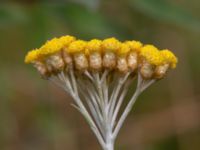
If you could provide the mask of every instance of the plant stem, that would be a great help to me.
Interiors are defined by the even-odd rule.
[[[114,81],[114,89],[110,86],[107,79],[108,72],[106,69],[103,74],[95,73],[90,74],[89,72],[84,72],[88,80],[77,80],[75,72],[71,70],[67,73],[63,72],[57,76],[60,82],[56,82],[55,78],[51,78],[51,81],[64,88],[73,98],[75,103],[74,107],[84,116],[98,140],[103,150],[114,150],[114,146],[115,140],[124,122],[141,92],[142,92],[152,84],[156,80],[144,80],[140,74],[138,74],[137,86],[135,92],[122,112],[121,116],[119,116],[121,107],[124,101],[124,99],[127,93],[130,80],[128,80],[130,73],[128,73],[124,76],[117,76]],[[108,92],[111,92],[110,96]],[[83,99],[80,97],[83,96]]]
[[[107,126],[107,130],[106,137],[105,146],[104,150],[114,150],[114,141],[113,137],[111,124],[106,123],[108,124],[105,126]]]

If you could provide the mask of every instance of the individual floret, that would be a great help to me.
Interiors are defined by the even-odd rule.
[[[141,42],[137,41],[133,41],[135,40],[131,41],[127,41],[124,43],[130,47],[130,51],[127,57],[128,66],[131,71],[135,71],[137,69],[138,65],[138,55],[141,49],[143,44]]]
[[[81,70],[79,71],[83,71],[87,69],[88,67],[88,61],[86,56],[85,53],[87,42],[82,40],[79,40],[72,42],[67,49],[67,52],[72,55],[73,55],[74,60],[76,69]]]
[[[103,40],[102,44],[103,54],[104,55],[103,58],[103,66],[106,68],[110,69],[114,69],[116,66],[116,52],[120,49],[121,45],[121,42],[114,38],[110,38]]]
[[[97,71],[102,69],[102,41],[100,40],[94,39],[92,40],[87,43],[86,50],[86,52],[87,50],[86,55],[88,55],[89,63],[90,68],[93,70],[97,70]]]
[[[123,73],[127,73],[129,68],[128,69],[127,56],[129,54],[130,50],[130,48],[127,44],[123,43],[122,42],[120,49],[118,49],[117,54],[117,68],[119,71],[119,72]]]

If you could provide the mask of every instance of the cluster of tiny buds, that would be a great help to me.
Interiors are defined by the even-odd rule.
[[[138,41],[129,41],[121,42],[114,38],[108,38],[103,40],[93,39],[89,41],[78,40],[77,41],[75,37],[67,35],[59,38],[55,38],[46,42],[41,48],[32,50],[26,55],[25,62],[28,63],[33,63],[41,75],[46,78],[59,73],[63,71],[68,71],[69,69],[73,69],[77,72],[82,73],[86,71],[93,72],[102,72],[105,70],[109,70],[118,72],[123,75],[129,72],[134,73],[140,71],[143,78],[148,79],[159,79],[164,77],[170,68],[175,68],[177,63],[177,58],[171,51],[167,50],[159,50],[155,46],[151,45],[144,45]]]

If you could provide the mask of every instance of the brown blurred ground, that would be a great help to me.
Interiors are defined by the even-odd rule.
[[[71,34],[83,39],[98,38],[103,38],[114,36],[121,40],[128,39],[134,39],[143,41],[145,43],[152,43],[161,48],[169,48],[179,57],[179,63],[177,69],[171,72],[167,78],[155,84],[144,93],[140,97],[122,129],[117,140],[116,149],[123,150],[200,150],[200,100],[200,46],[199,42],[200,36],[200,1],[190,0],[116,0],[102,1],[98,0],[52,1],[41,1],[37,0],[25,1],[4,1],[0,2],[0,114],[0,150],[94,150],[101,149],[85,121],[75,109],[70,106],[71,98],[62,90],[56,87],[50,83],[40,78],[33,67],[24,64],[23,60],[27,50],[38,47],[48,39],[53,37],[67,34]]]

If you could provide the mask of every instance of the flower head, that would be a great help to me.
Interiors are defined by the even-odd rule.
[[[82,40],[78,40],[73,42],[68,46],[67,51],[67,52],[72,54],[82,52],[84,53],[87,43],[87,42]]]
[[[104,40],[103,39],[102,46],[104,52],[109,51],[115,52],[119,49],[120,49],[121,44],[120,41],[116,40],[118,39],[113,38],[109,38]]]
[[[149,63],[156,66],[160,65],[163,61],[163,57],[161,56],[159,51],[155,46],[151,45],[145,45],[145,46],[141,48],[140,55],[142,59],[144,59]]]
[[[102,48],[102,41],[97,39],[92,39],[94,40],[91,40],[88,42],[87,43],[86,49],[90,52],[88,53],[96,52],[100,52],[101,54]]]
[[[170,65],[171,68],[176,68],[176,67],[178,60],[176,56],[170,51],[166,49],[167,50],[163,50],[160,52],[161,56],[162,58],[163,56],[163,63],[165,63],[166,65],[166,63]]]
[[[29,51],[26,56],[25,59],[25,63],[31,63],[37,60],[38,60],[39,56],[39,49],[36,49]]]
[[[128,54],[130,52],[131,48],[129,47],[130,46],[125,43],[122,43],[120,47],[117,51],[117,55],[119,56],[123,56]]]
[[[135,40],[131,41],[126,41],[125,44],[127,44],[130,48],[131,51],[134,51],[139,52],[143,45],[141,42],[137,41],[133,41]]]
[[[59,38],[59,41],[62,45],[62,47],[68,47],[70,43],[74,42],[76,39],[74,36],[72,36],[66,35],[68,36],[63,36]]]
[[[45,57],[55,53],[59,51],[60,51],[63,46],[59,39],[57,38],[53,38],[53,39],[48,41],[40,48],[39,53],[42,57]]]

